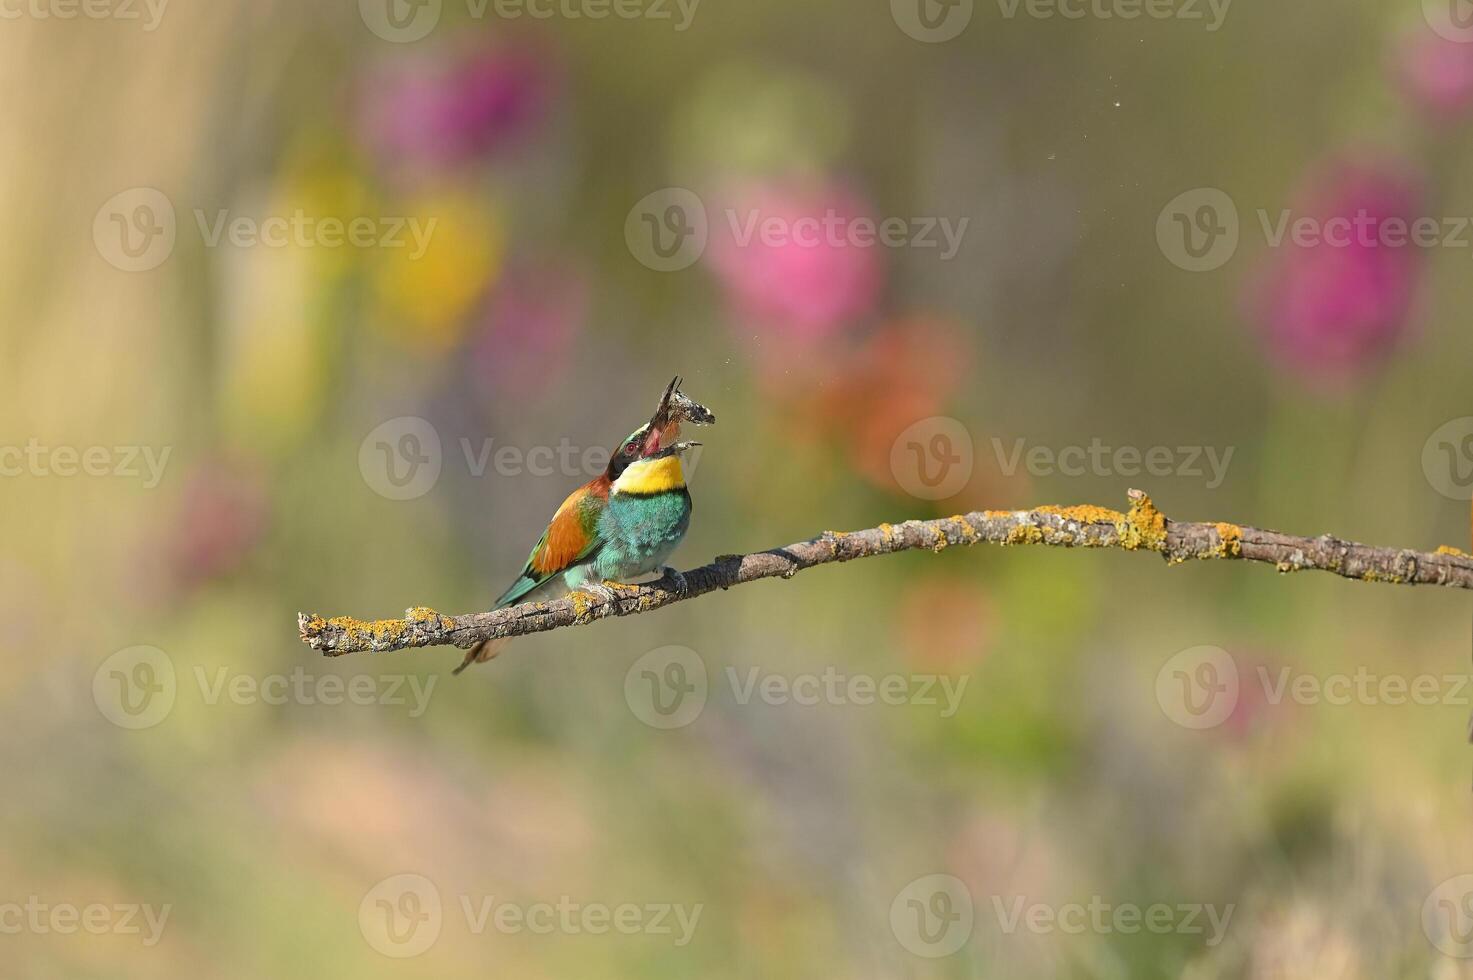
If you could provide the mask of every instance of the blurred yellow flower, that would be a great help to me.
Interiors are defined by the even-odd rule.
[[[499,277],[504,251],[504,232],[495,209],[481,197],[462,191],[443,192],[407,201],[401,216],[405,223],[402,247],[378,249],[372,269],[374,295],[382,307],[377,321],[391,335],[444,351],[460,339],[476,304]]]

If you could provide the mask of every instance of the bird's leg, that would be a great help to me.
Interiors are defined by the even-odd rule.
[[[683,595],[687,593],[689,589],[688,582],[685,575],[673,567],[667,565],[662,568],[662,574],[664,579],[673,583],[675,587],[674,591],[678,594]]]

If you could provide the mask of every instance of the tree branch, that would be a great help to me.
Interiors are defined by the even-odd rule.
[[[1244,560],[1274,564],[1281,573],[1316,569],[1367,582],[1437,585],[1473,590],[1473,556],[1447,547],[1431,553],[1356,544],[1325,535],[1314,539],[1225,523],[1169,522],[1141,491],[1131,490],[1128,514],[1093,506],[980,512],[926,521],[915,520],[854,532],[825,532],[814,539],[758,553],[720,556],[713,563],[685,573],[687,591],[675,592],[667,581],[621,588],[612,602],[581,591],[551,602],[526,603],[504,609],[451,617],[423,607],[407,610],[405,619],[366,622],[344,617],[329,619],[303,613],[298,616],[301,640],[327,656],[443,645],[470,648],[481,640],[514,637],[620,616],[640,614],[720,589],[768,578],[787,578],[814,566],[916,549],[939,552],[949,547],[982,543],[1118,549],[1159,553],[1172,565],[1190,560]]]

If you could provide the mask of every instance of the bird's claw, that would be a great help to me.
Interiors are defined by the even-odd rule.
[[[690,590],[686,576],[681,572],[670,566],[665,566],[662,570],[663,577],[675,586],[674,590],[677,594],[684,595]]]
[[[614,603],[619,599],[618,584],[606,581],[602,583],[587,583],[581,589],[605,603]]]

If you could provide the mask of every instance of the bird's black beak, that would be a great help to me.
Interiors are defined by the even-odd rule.
[[[665,447],[648,458],[663,458],[683,453],[703,445],[700,441],[681,441]]]

